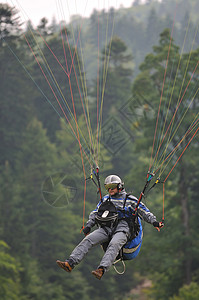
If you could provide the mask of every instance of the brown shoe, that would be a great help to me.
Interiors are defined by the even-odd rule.
[[[98,268],[100,269],[97,269],[93,271],[92,272],[92,273],[96,278],[100,280],[104,273],[104,269],[102,268]]]
[[[73,268],[69,263],[68,261],[63,262],[59,260],[56,261],[56,262],[60,268],[64,269],[66,272],[71,272]]]

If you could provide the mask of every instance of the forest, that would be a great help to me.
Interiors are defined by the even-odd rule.
[[[199,45],[199,2],[194,0],[148,0],[144,2],[135,0],[130,8],[95,10],[87,19],[75,14],[67,24],[64,20],[49,20],[44,16],[36,27],[29,21],[21,20],[16,7],[0,2],[0,196],[0,300],[73,300],[77,299],[146,300],[199,300],[199,203],[198,199],[199,185],[199,132],[199,81]],[[159,221],[164,220],[164,226],[159,232],[152,226],[143,221],[144,236],[140,253],[135,259],[125,262],[127,271],[121,276],[112,267],[99,282],[90,274],[98,265],[103,254],[101,246],[93,248],[82,262],[69,274],[57,267],[56,259],[65,260],[84,236],[82,230],[90,213],[100,200],[95,175],[95,167],[99,167],[100,181],[103,195],[105,195],[104,180],[109,174],[116,174],[122,178],[126,190],[138,198],[145,185],[148,172],[154,174],[154,181],[142,200]]]

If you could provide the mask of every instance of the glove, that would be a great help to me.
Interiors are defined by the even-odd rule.
[[[157,228],[158,230],[159,231],[160,231],[159,228],[161,228],[165,225],[163,224],[165,223],[161,222],[154,221],[153,224],[153,226]]]
[[[89,234],[91,230],[91,228],[87,226],[83,229],[83,232],[85,236]]]

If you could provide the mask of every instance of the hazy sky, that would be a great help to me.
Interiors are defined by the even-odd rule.
[[[118,8],[122,5],[125,7],[130,7],[133,1],[134,0],[73,0],[0,0],[0,3],[6,3],[11,6],[15,6],[21,13],[22,21],[26,21],[30,18],[34,25],[39,25],[38,24],[42,17],[45,17],[51,22],[53,15],[58,21],[63,19],[68,22],[70,20],[70,16],[74,14],[80,14],[83,16],[89,16],[92,12],[94,8],[99,9],[105,8],[106,10],[112,7]]]

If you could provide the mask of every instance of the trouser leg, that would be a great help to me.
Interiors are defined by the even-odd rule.
[[[123,232],[116,232],[113,236],[103,257],[100,263],[99,267],[103,267],[105,271],[109,271],[108,270],[111,266],[115,260],[120,250],[125,243],[126,245],[126,243],[128,239],[128,234],[129,233],[121,231]]]
[[[92,247],[105,242],[108,241],[109,237],[108,232],[101,228],[100,228],[87,235],[76,247],[71,254],[69,258],[73,261],[75,265],[80,263],[81,261],[88,252]]]

